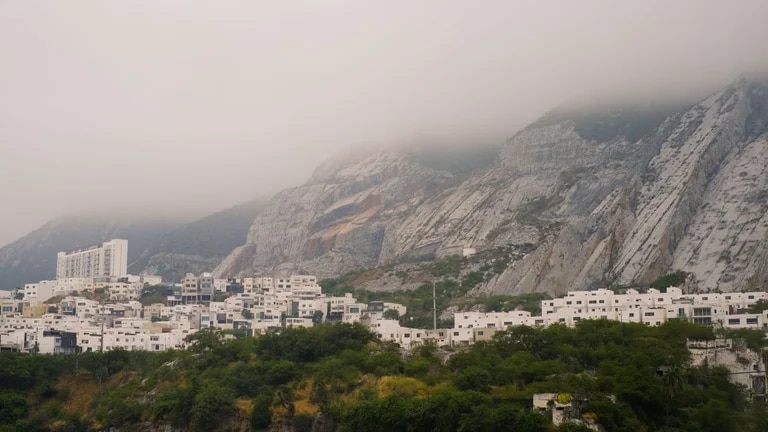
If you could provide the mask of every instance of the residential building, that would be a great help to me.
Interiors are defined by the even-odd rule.
[[[191,273],[187,273],[180,283],[180,294],[181,300],[183,304],[193,304],[205,302],[209,302],[213,299],[214,289],[214,281],[213,276],[209,273],[203,273],[198,277]]]
[[[127,275],[128,241],[121,239],[113,239],[100,245],[69,252],[59,252],[57,256],[57,265],[56,276],[57,280],[72,278],[98,278],[121,277]]]

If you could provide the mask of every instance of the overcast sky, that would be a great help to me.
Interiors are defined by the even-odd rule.
[[[641,94],[722,84],[768,57],[768,1],[471,1],[211,1],[52,1],[8,0],[0,1],[0,245],[61,214],[91,210],[149,209],[166,206],[199,214],[304,182],[318,162],[344,149],[368,145],[401,145],[422,140],[474,143],[500,141],[560,102],[588,95],[630,89]]]

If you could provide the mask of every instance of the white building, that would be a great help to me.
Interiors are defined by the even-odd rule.
[[[56,279],[81,278],[121,277],[127,275],[127,264],[128,244],[127,240],[114,239],[100,245],[70,252],[59,252],[57,256],[57,268]]]
[[[3,349],[29,352],[35,346],[43,353],[109,350],[116,349],[156,351],[184,347],[186,337],[203,328],[237,329],[244,328],[256,333],[283,328],[314,326],[322,316],[322,321],[353,323],[363,321],[377,323],[386,310],[397,310],[401,315],[407,312],[403,305],[382,302],[360,303],[350,294],[339,297],[330,297],[323,293],[314,276],[300,275],[279,279],[269,277],[247,278],[241,280],[247,291],[218,302],[211,300],[216,282],[208,273],[198,276],[188,273],[177,287],[176,295],[170,297],[167,304],[155,304],[144,307],[134,300],[147,280],[139,278],[65,278],[55,282],[54,292],[83,291],[98,289],[108,290],[112,301],[106,304],[70,294],[54,304],[39,304],[27,307],[32,302],[12,299],[0,301],[0,333],[4,339]],[[447,330],[433,331],[401,327],[397,320],[381,320],[386,326],[387,340],[394,340],[408,348],[429,341],[447,345],[450,337]],[[41,296],[40,284],[28,284],[24,293],[31,298]],[[19,306],[25,304],[23,316]]]
[[[127,281],[131,283],[139,283],[143,285],[158,285],[162,284],[162,277],[155,275],[149,275],[143,274],[141,275],[127,275]]]
[[[128,282],[124,280],[119,282],[110,282],[103,287],[108,290],[110,300],[121,301],[127,301],[138,300],[141,296],[142,291],[145,284],[139,281],[135,282]]]
[[[181,282],[181,291],[180,293],[183,304],[194,304],[204,302],[209,302],[213,300],[214,290],[214,279],[211,273],[203,273],[198,277],[191,273],[187,273]]]
[[[44,280],[36,283],[25,284],[23,290],[24,295],[23,299],[32,303],[38,303],[46,301],[55,295],[57,285],[57,281]]]
[[[768,323],[763,314],[747,314],[746,309],[758,301],[768,299],[768,292],[684,294],[680,288],[670,287],[663,293],[656,289],[649,289],[645,294],[631,288],[624,294],[617,294],[607,289],[568,292],[563,298],[541,301],[543,325],[559,322],[570,326],[583,319],[605,319],[641,323],[647,325],[658,326],[671,319],[684,319],[700,325],[715,325],[732,328],[747,328],[764,329],[768,328]]]

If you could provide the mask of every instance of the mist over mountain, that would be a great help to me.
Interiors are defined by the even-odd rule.
[[[431,260],[474,248],[480,251],[503,248],[522,252],[476,289],[475,294],[544,291],[552,293],[614,285],[645,283],[675,269],[693,272],[703,289],[735,290],[755,288],[768,277],[768,226],[764,196],[768,188],[766,128],[768,121],[768,87],[764,76],[744,76],[725,87],[696,99],[652,102],[570,105],[551,110],[500,145],[435,145],[431,143],[386,149],[357,150],[323,161],[304,185],[284,190],[268,200],[255,200],[211,215],[191,223],[148,224],[144,234],[131,242],[130,271],[159,274],[172,281],[187,272],[215,271],[218,276],[243,276],[261,273],[309,272],[321,276],[336,276],[347,271],[417,260]],[[98,242],[108,234],[133,231],[107,228],[106,222],[89,222],[89,228],[53,222],[0,251],[4,282],[8,286],[49,277],[55,269],[55,252]]]
[[[767,210],[760,198],[768,186],[768,143],[766,78],[744,77],[696,102],[628,104],[581,110],[560,109],[549,112],[507,141],[494,158],[446,157],[433,153],[416,154],[401,150],[376,152],[326,162],[305,185],[278,193],[253,223],[247,241],[222,262],[216,273],[227,276],[276,271],[302,271],[330,276],[357,269],[416,259],[429,259],[459,253],[467,246],[481,250],[501,247],[534,248],[478,289],[478,293],[560,292],[612,285],[646,283],[672,270],[692,271],[704,289],[735,290],[756,288],[766,279],[768,234]],[[460,161],[473,169],[450,169]]]
[[[41,280],[56,279],[56,256],[58,252],[72,250],[98,244],[114,238],[120,238],[129,240],[128,258],[129,262],[138,258],[153,241],[183,225],[183,221],[177,220],[130,217],[126,218],[118,216],[68,216],[51,221],[34,231],[0,249],[0,289],[10,289]]]
[[[129,266],[129,272],[136,274],[145,273],[161,275],[165,281],[178,281],[186,272],[198,273],[212,271],[230,251],[244,242],[254,219],[265,205],[268,199],[256,199],[215,213],[185,225],[166,234],[151,242],[138,258],[132,261]]]
[[[174,282],[187,272],[199,273],[213,270],[231,250],[244,242],[252,222],[264,205],[266,199],[255,199],[190,222],[174,219],[131,216],[122,218],[105,216],[77,217],[72,216],[54,220],[14,242],[0,249],[0,289],[7,289],[42,280],[55,278],[56,254],[60,251],[68,251],[97,244],[113,238],[128,239],[128,271],[133,274],[146,273],[160,275],[167,281]]]

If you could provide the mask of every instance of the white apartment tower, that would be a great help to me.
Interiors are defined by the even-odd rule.
[[[57,269],[56,276],[57,280],[73,278],[94,278],[121,277],[127,275],[127,264],[128,242],[122,239],[114,239],[103,243],[101,246],[95,246],[70,252],[59,252],[57,256]]]

